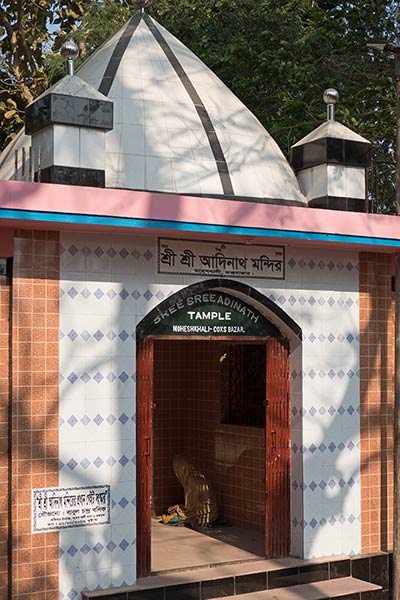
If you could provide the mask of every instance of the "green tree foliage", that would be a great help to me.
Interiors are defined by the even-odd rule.
[[[393,166],[394,160],[395,101],[392,77],[394,60],[367,49],[367,43],[387,40],[396,41],[397,4],[389,0],[365,0],[361,2],[321,0],[157,0],[148,11],[199,56],[257,116],[286,154],[293,144],[324,120],[326,114],[321,92],[327,87],[336,87],[341,95],[336,118],[374,143],[374,152],[379,165],[379,210],[392,211],[394,200]],[[24,106],[64,73],[61,62],[55,53],[67,35],[72,34],[86,56],[115,31],[134,9],[124,0],[78,0],[72,2],[37,0],[0,0],[0,30],[2,34],[2,48],[0,69],[0,121],[3,130],[14,133],[22,119]],[[4,133],[0,143],[4,144]]]
[[[4,147],[16,133],[23,123],[24,110],[27,105],[64,74],[64,67],[58,51],[65,39],[73,37],[80,47],[81,60],[105,39],[120,27],[131,11],[126,2],[109,0],[102,1],[84,0],[0,0],[0,38],[1,42],[0,61],[0,148]]]
[[[367,43],[387,40],[396,41],[397,18],[393,3],[380,0],[367,0],[363,2],[341,2],[325,0],[214,0],[207,2],[188,0],[159,0],[150,10],[160,22],[193,50],[235,93],[257,116],[287,155],[292,145],[325,120],[326,109],[322,99],[322,91],[329,86],[339,90],[340,100],[337,109],[337,119],[374,143],[374,155],[379,167],[379,210],[385,212],[394,210],[394,168],[395,96],[392,78],[394,61],[389,57],[377,54],[367,48]]]

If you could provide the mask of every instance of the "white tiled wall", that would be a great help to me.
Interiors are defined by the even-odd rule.
[[[156,272],[156,238],[73,233],[62,235],[60,334],[60,486],[111,483],[112,509],[110,526],[81,528],[60,532],[60,572],[61,598],[70,598],[74,591],[130,584],[135,581],[136,540],[135,391],[135,325],[153,308],[171,294],[195,282],[196,278],[177,275],[159,276]],[[286,248],[286,280],[244,280],[274,301],[302,327],[304,340],[291,356],[292,482],[292,552],[307,557],[360,552],[359,346],[358,257],[353,254],[306,249]]]

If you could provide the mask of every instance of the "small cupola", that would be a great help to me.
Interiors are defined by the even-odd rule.
[[[369,141],[335,120],[335,107],[340,94],[333,88],[325,90],[323,98],[327,106],[327,120],[316,129],[291,147],[289,161],[296,173],[300,185],[310,207],[359,212],[365,212],[367,208],[366,170],[370,163],[371,145]]]
[[[67,64],[67,75],[27,107],[25,121],[25,133],[31,135],[35,169],[35,180],[43,182],[98,187],[105,187],[105,134],[113,128],[113,102],[79,77],[74,74],[74,61],[78,55],[78,46],[70,41],[65,43],[61,49],[61,53]]]

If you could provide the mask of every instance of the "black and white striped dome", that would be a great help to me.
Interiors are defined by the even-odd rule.
[[[286,202],[304,205],[305,201],[294,173],[279,147],[257,119],[229,89],[186,47],[147,14],[132,17],[126,25],[89,57],[75,74],[114,102],[114,129],[106,134],[106,187],[211,196],[237,197],[261,201]],[[30,145],[30,138],[22,134],[4,151],[0,164],[0,179],[12,179],[14,170],[14,149]]]

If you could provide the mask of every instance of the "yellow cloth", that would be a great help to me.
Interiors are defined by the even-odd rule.
[[[177,518],[184,522],[186,518],[185,514],[182,510],[178,504],[176,507],[171,507],[168,512],[168,514],[166,514],[162,515],[161,519],[164,524],[168,524],[172,519],[176,519]]]
[[[217,520],[219,515],[218,507],[215,495],[204,475],[196,470],[189,458],[183,455],[176,455],[173,460],[173,465],[174,471],[184,490],[185,504],[172,507],[168,511],[171,515],[175,510],[180,519],[186,520],[196,518],[199,526],[205,526]]]

